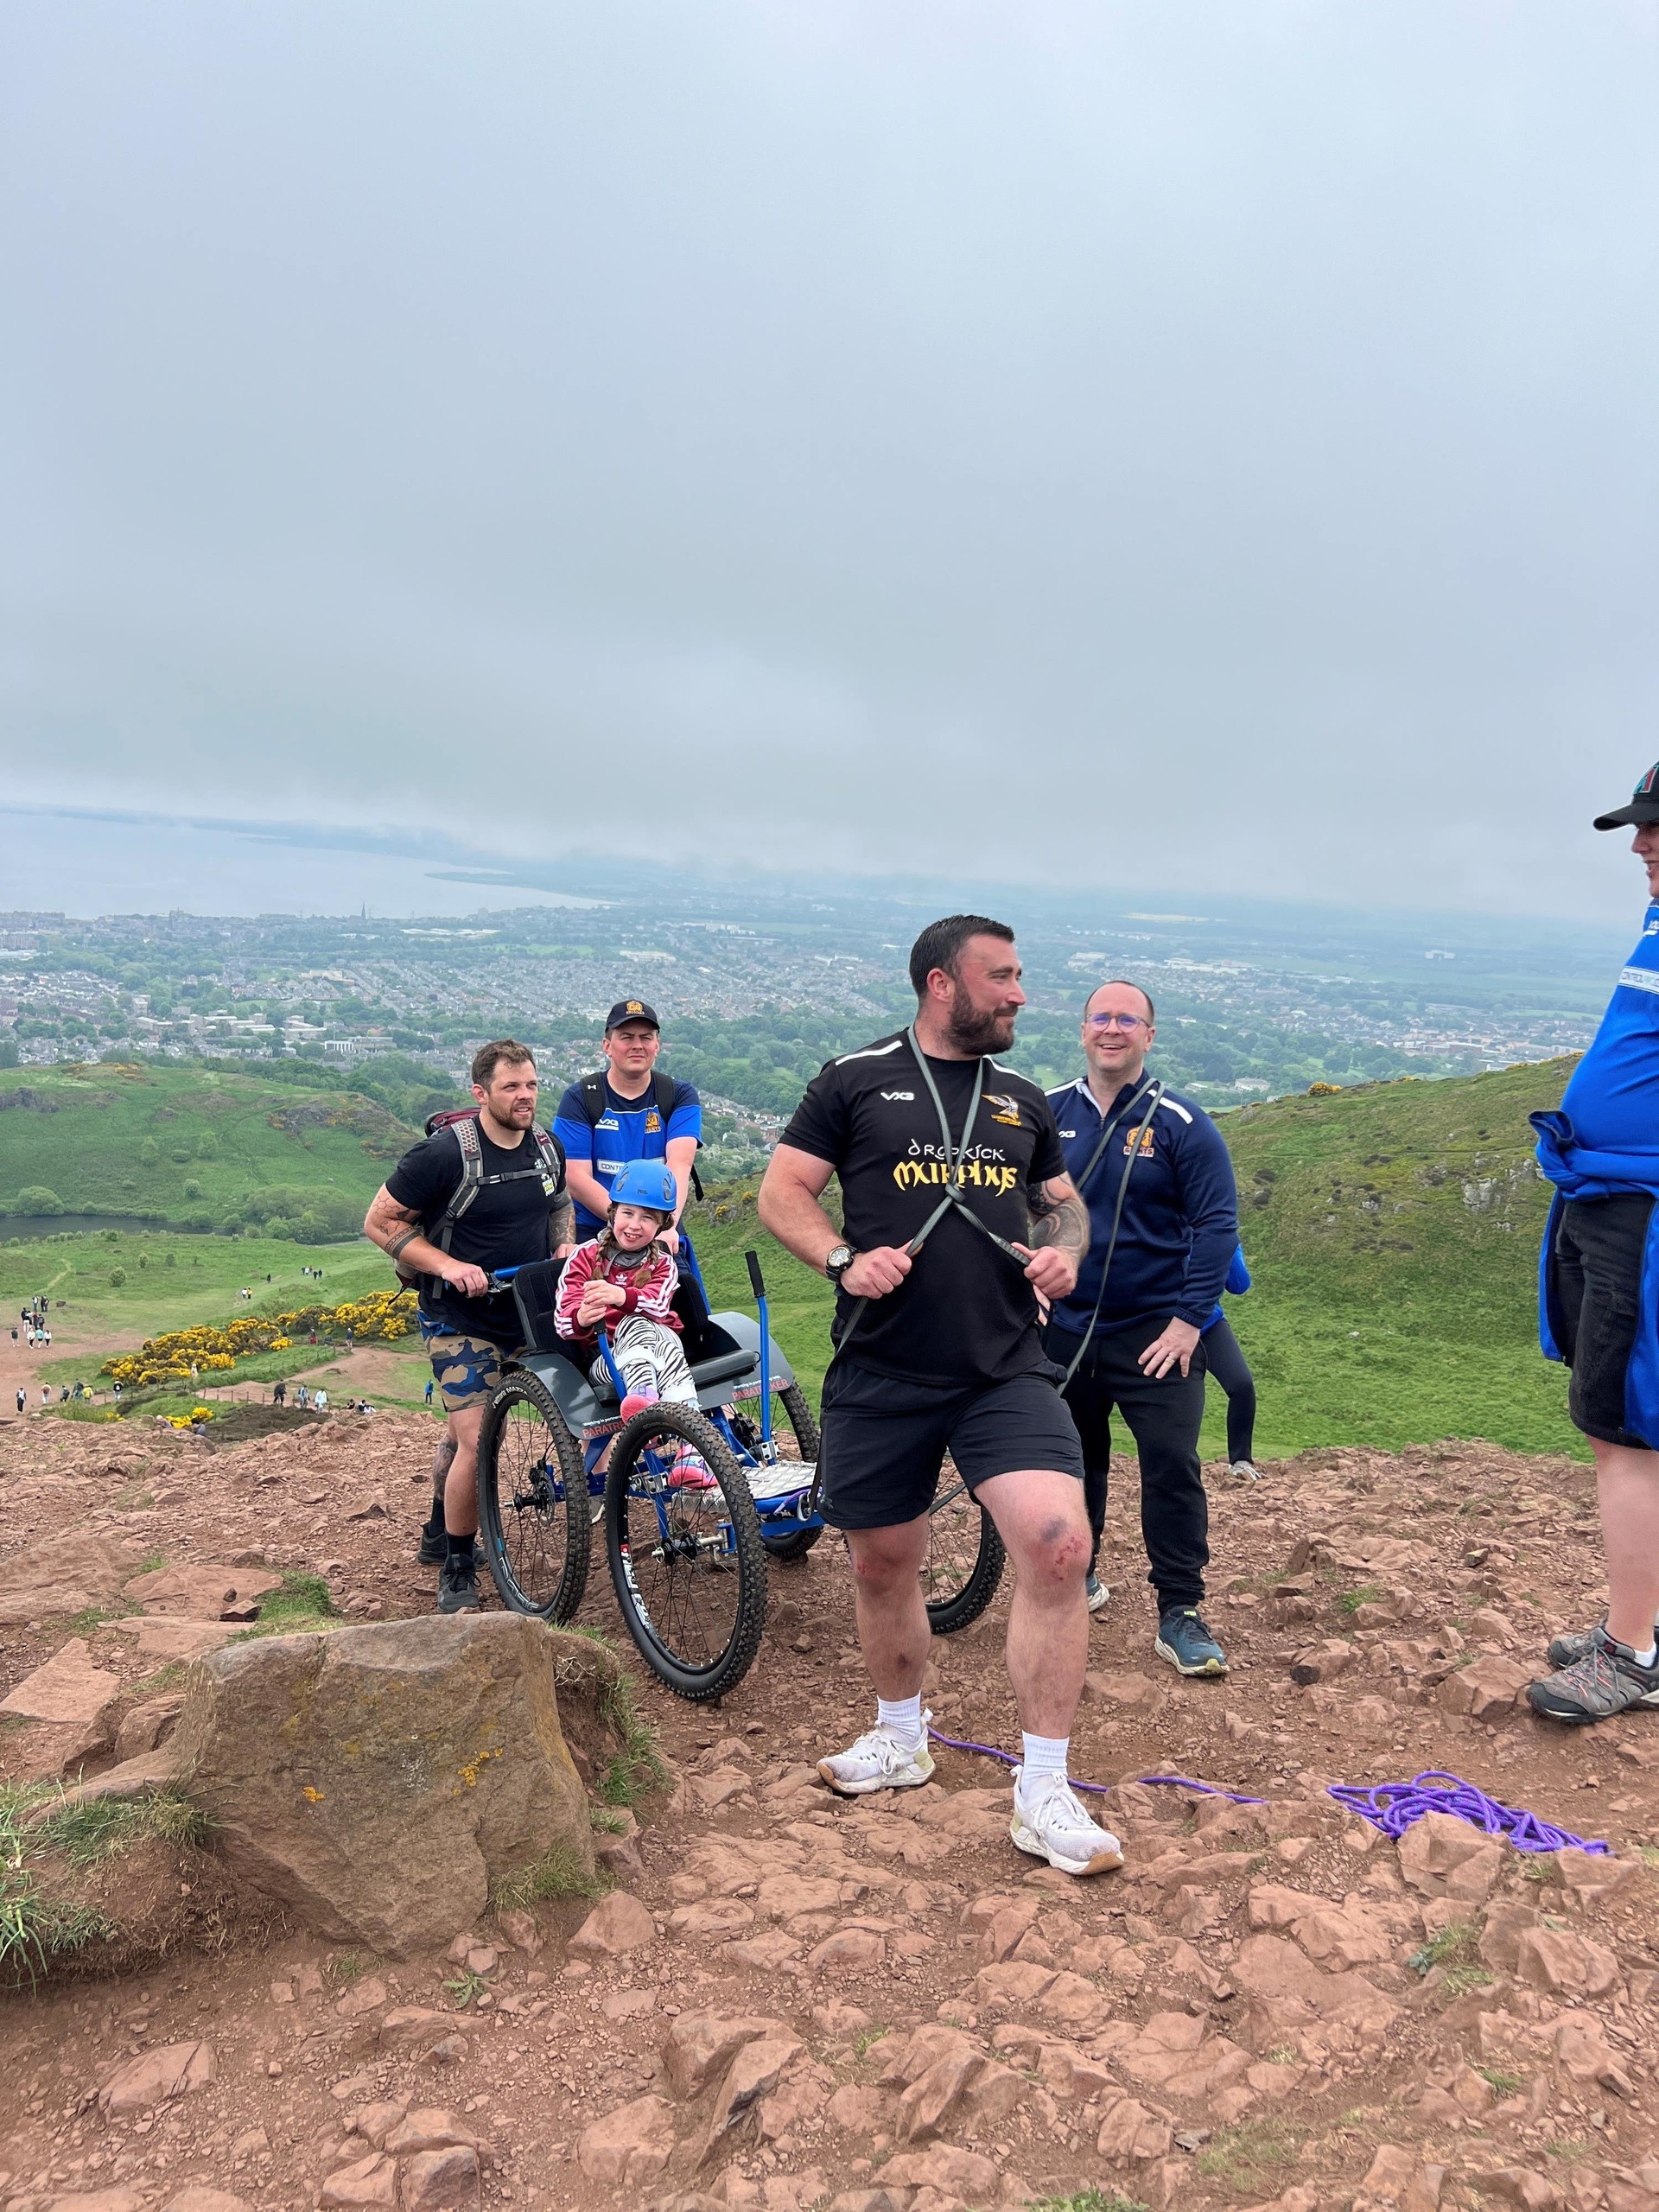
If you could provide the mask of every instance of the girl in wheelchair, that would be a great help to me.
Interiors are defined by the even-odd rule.
[[[681,1342],[682,1321],[671,1305],[680,1278],[674,1257],[661,1239],[674,1217],[677,1194],[672,1173],[663,1161],[639,1160],[626,1166],[612,1185],[606,1227],[596,1238],[578,1246],[564,1266],[556,1296],[555,1325],[558,1334],[588,1358],[597,1350],[601,1330],[608,1332],[613,1356],[627,1388],[620,1409],[625,1421],[650,1404],[667,1400],[696,1408],[697,1395]],[[708,1489],[715,1483],[699,1453],[683,1446],[668,1478],[671,1488]]]

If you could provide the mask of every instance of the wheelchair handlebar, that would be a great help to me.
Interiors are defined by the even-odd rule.
[[[750,1249],[745,1252],[744,1256],[753,1292],[758,1300],[765,1300],[766,1294],[760,1263],[756,1251]]]

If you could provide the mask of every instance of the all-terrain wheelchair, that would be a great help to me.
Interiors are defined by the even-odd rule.
[[[605,1338],[587,1373],[553,1327],[559,1262],[541,1262],[491,1278],[513,1290],[525,1347],[487,1400],[478,1452],[480,1536],[496,1588],[507,1608],[561,1624],[574,1619],[587,1590],[593,1528],[602,1524],[613,1588],[631,1637],[646,1662],[671,1689],[692,1701],[717,1698],[742,1681],[764,1632],[770,1562],[786,1567],[804,1560],[826,1528],[817,1510],[818,1432],[805,1395],[770,1330],[766,1291],[756,1254],[745,1255],[758,1313],[709,1312],[696,1254],[682,1238],[677,1298],[698,1407],[657,1402],[623,1422],[619,1408],[626,1389]],[[979,1618],[995,1593],[1006,1557],[994,1527],[949,1468],[933,1510],[933,1535],[922,1580],[935,1632],[950,1633]],[[670,1478],[688,1446],[715,1478],[710,1488],[675,1487]]]

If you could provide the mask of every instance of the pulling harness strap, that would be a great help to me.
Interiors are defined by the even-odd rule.
[[[907,1256],[918,1256],[935,1227],[954,1206],[996,1247],[1010,1256],[1023,1271],[1027,1261],[1013,1244],[993,1231],[976,1213],[963,1195],[960,1175],[983,1094],[986,1061],[980,1058],[960,1138],[953,1142],[948,1117],[936,1083],[912,1025],[904,1033],[918,1065],[923,1082],[938,1116],[943,1143],[945,1189],[943,1198],[905,1248]],[[870,1300],[867,1297],[857,1300],[835,1346],[834,1357],[839,1357],[855,1331]]]
[[[1092,1338],[1100,1316],[1109,1275],[1121,1228],[1130,1175],[1141,1152],[1141,1143],[1165,1086],[1155,1078],[1147,1090],[1146,1110],[1130,1141],[1116,1198],[1110,1233],[1103,1266],[1100,1285],[1090,1319],[1077,1348],[1065,1372],[1062,1390],[1070,1383]],[[1090,1160],[1076,1184],[1080,1196],[1104,1154],[1108,1142],[1138,1101],[1133,1099],[1105,1125]]]

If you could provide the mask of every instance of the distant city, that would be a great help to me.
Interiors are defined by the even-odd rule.
[[[459,1082],[477,1042],[512,1033],[537,1046],[546,1085],[592,1065],[604,1012],[619,996],[643,996],[662,1016],[665,1065],[697,1084],[710,1107],[711,1169],[741,1175],[755,1166],[821,1061],[907,1019],[906,951],[919,925],[954,900],[950,890],[896,883],[820,892],[766,881],[706,886],[670,880],[626,887],[575,882],[569,902],[429,918],[115,916],[90,920],[46,912],[0,913],[0,1065],[160,1057],[311,1062],[322,1082],[369,1082],[369,1062],[401,1061],[405,1079]],[[1605,930],[1446,918],[1436,921],[1274,907],[1199,913],[979,889],[1018,928],[1030,995],[1012,1058],[1049,1084],[1077,1073],[1077,1009],[1091,982],[1121,974],[1144,984],[1157,1002],[1156,1064],[1169,1080],[1215,1110],[1310,1084],[1463,1073],[1575,1052],[1588,1043],[1625,947]]]

